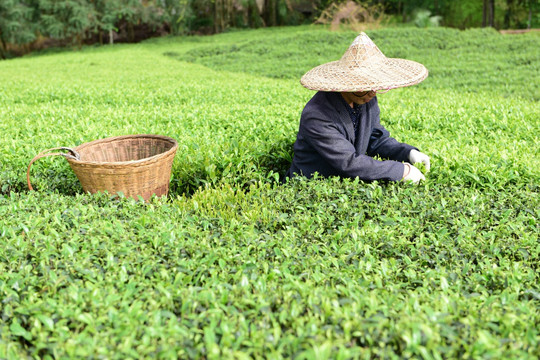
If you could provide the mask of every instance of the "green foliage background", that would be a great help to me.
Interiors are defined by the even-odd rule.
[[[324,11],[333,5],[342,6],[347,0],[3,0],[0,4],[0,59],[19,56],[44,47],[76,45],[119,42],[136,42],[153,36],[218,33],[234,29],[306,24],[315,22]],[[364,5],[384,8],[386,22],[396,23],[410,23],[422,27],[442,25],[461,29],[484,26],[491,26],[498,29],[536,29],[540,23],[540,4],[538,0],[436,0],[353,0]],[[488,11],[492,6],[493,12]]]
[[[385,29],[368,33],[388,57],[404,57],[425,63],[431,74],[421,85],[391,91],[379,97],[383,123],[398,140],[413,144],[432,157],[432,170],[420,186],[336,179],[278,181],[289,165],[300,112],[313,93],[299,86],[298,77],[313,66],[339,58],[356,34],[349,32],[331,33],[317,26],[233,32],[209,37],[175,37],[157,39],[136,45],[118,45],[24,58],[0,62],[0,276],[0,358],[148,357],[167,358],[269,357],[276,358],[538,358],[540,336],[539,241],[539,56],[540,36],[532,34],[508,36],[487,30],[413,29]],[[26,192],[25,174],[28,161],[42,149],[132,133],[156,133],[174,137],[181,143],[173,167],[170,196],[147,204],[117,197],[84,195],[74,175],[63,158],[42,159],[32,167],[32,180],[38,192]]]

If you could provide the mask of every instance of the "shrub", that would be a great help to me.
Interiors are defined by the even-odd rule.
[[[299,86],[298,75],[323,62],[338,59],[355,37],[354,32],[332,32],[312,26],[235,32],[208,37],[175,37],[155,39],[142,44],[95,48],[16,59],[0,63],[0,155],[0,358],[309,358],[538,358],[540,311],[538,161],[539,108],[536,51],[540,38],[530,34],[512,38],[488,30],[461,31],[442,28],[381,29],[369,33],[385,54],[425,61],[431,75],[419,86],[393,90],[379,97],[383,122],[397,139],[411,143],[431,156],[433,168],[420,186],[334,178],[278,182],[289,165],[301,110],[313,93]],[[154,133],[173,136],[180,144],[173,168],[170,196],[144,203],[118,196],[84,194],[64,159],[42,159],[31,168],[36,192],[27,192],[25,178],[27,162],[40,150],[59,145],[75,145],[95,139],[130,133]]]

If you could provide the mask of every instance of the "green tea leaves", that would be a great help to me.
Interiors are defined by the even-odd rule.
[[[431,170],[422,184],[411,186],[400,183],[365,183],[356,179],[323,178],[283,180],[292,156],[300,112],[313,93],[298,85],[298,77],[315,65],[338,58],[356,34],[326,31],[318,26],[240,31],[199,38],[164,38],[140,44],[93,48],[1,62],[0,86],[0,200],[0,358],[359,358],[536,358],[538,353],[540,312],[538,220],[539,147],[538,61],[534,61],[539,39],[536,35],[502,36],[492,30],[416,29],[382,29],[369,33],[388,57],[399,56],[425,62],[431,75],[419,86],[393,90],[379,97],[382,121],[396,139],[412,144],[431,157]],[[29,161],[39,150],[62,145],[72,146],[95,139],[128,133],[156,133],[174,137],[181,143],[173,167],[169,198],[152,198],[148,203],[107,194],[85,195],[65,159],[44,159],[31,169],[37,192],[27,192],[24,175]]]

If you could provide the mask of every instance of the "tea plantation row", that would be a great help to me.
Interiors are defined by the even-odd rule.
[[[368,33],[388,56],[405,57],[425,63],[431,75],[419,86],[393,90],[379,97],[383,122],[395,137],[418,147],[432,157],[432,170],[420,186],[334,179],[280,181],[290,163],[301,108],[313,93],[300,87],[297,78],[314,65],[339,58],[356,35],[350,32],[333,33],[317,26],[236,32],[209,37],[181,37],[152,40],[142,44],[83,49],[0,62],[0,237],[0,358],[283,358],[513,358],[534,359],[540,355],[539,224],[539,93],[540,35],[505,36],[486,30],[457,31],[448,29],[384,29]],[[29,160],[42,149],[130,133],[155,133],[175,137],[181,145],[174,161],[170,197],[145,204],[120,197],[84,194],[65,159],[42,159],[32,167],[32,180],[38,192],[27,192],[24,175]]]

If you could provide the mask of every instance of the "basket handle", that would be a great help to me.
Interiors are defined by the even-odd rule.
[[[45,150],[40,153],[33,158],[30,162],[27,169],[27,182],[29,190],[34,190],[30,182],[30,173],[31,165],[37,160],[44,157],[51,156],[63,156],[70,159],[76,160],[80,160],[80,154],[75,150],[71,148],[65,147],[56,147],[58,148],[53,148]],[[56,150],[63,150],[71,152],[67,153],[60,152],[52,153],[50,152]]]

